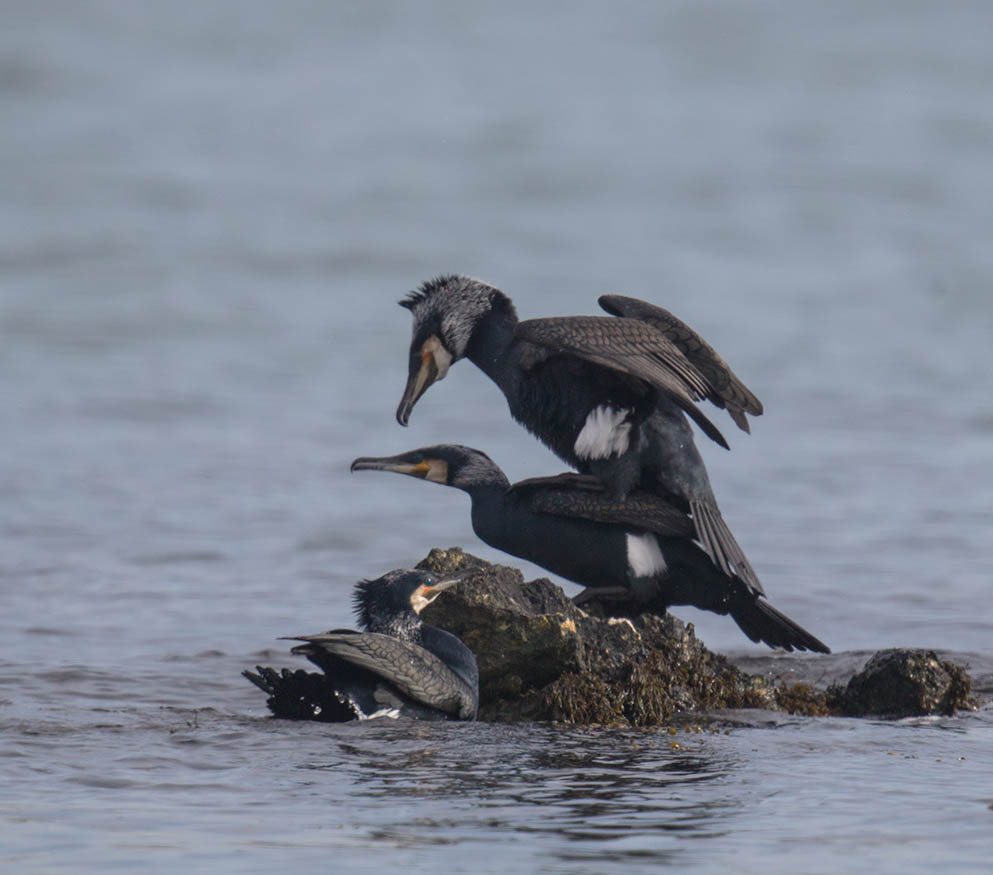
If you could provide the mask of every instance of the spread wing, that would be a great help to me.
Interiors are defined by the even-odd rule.
[[[293,652],[309,656],[317,648],[355,666],[368,670],[392,684],[402,693],[417,702],[464,718],[473,714],[476,706],[475,699],[467,684],[436,656],[418,645],[380,633],[347,634],[337,633],[323,633],[298,639],[307,643],[293,648]]]
[[[508,489],[508,494],[516,496],[536,512],[557,516],[585,519],[597,522],[635,527],[652,531],[662,536],[696,538],[695,527],[689,515],[659,496],[637,490],[622,498],[613,498],[605,490],[597,478],[586,475],[567,473],[558,476],[534,478],[518,482]]]
[[[601,307],[614,316],[639,320],[654,327],[678,348],[708,383],[710,390],[706,395],[717,407],[726,407],[733,420],[743,430],[749,433],[750,429],[745,414],[760,415],[764,412],[760,401],[733,372],[726,362],[704,339],[685,323],[665,309],[634,298],[618,295],[603,295],[598,300]]]
[[[714,441],[727,448],[727,443],[717,428],[693,402],[713,397],[713,387],[676,344],[654,325],[635,318],[614,318],[590,316],[574,316],[528,320],[518,324],[514,332],[519,339],[559,352],[571,354],[615,371],[644,380],[669,395]]]

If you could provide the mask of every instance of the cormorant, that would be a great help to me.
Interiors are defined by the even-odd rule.
[[[380,717],[406,717],[429,720],[451,719],[474,720],[478,706],[478,668],[472,651],[455,635],[424,623],[417,614],[443,591],[460,581],[461,577],[440,580],[436,574],[418,570],[394,570],[375,580],[358,582],[354,591],[355,610],[362,632],[341,629],[290,639],[306,642],[291,649],[324,670],[324,675],[256,666],[257,672],[243,671],[245,677],[269,695],[267,703],[274,716],[335,722]]]
[[[663,308],[621,295],[602,295],[598,302],[612,317],[576,316],[519,321],[512,301],[497,288],[466,276],[446,275],[424,283],[399,304],[413,312],[408,381],[397,411],[397,422],[406,426],[415,403],[432,383],[443,378],[452,363],[467,357],[496,383],[507,399],[511,415],[568,464],[600,479],[617,498],[636,488],[676,498],[692,515],[697,538],[720,569],[762,593],[760,581],[722,517],[685,412],[714,440],[727,449],[725,438],[694,402],[706,399],[727,410],[738,427],[749,432],[746,414],[759,415],[763,410],[760,400],[740,381],[723,359],[691,328]]]
[[[472,529],[485,543],[588,587],[580,597],[622,598],[661,612],[670,605],[688,605],[732,617],[748,638],[779,648],[830,652],[828,647],[770,604],[762,592],[738,576],[725,574],[694,542],[694,522],[674,502],[637,489],[621,499],[611,495],[595,477],[575,473],[525,480],[512,486],[503,472],[485,453],[465,446],[438,445],[387,457],[360,457],[352,463],[351,470],[382,470],[405,474],[460,489],[470,494]]]

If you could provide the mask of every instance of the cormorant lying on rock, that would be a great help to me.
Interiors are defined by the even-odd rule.
[[[714,440],[727,449],[726,440],[694,402],[706,399],[727,410],[738,427],[749,432],[746,414],[759,415],[763,409],[760,401],[696,332],[666,310],[640,300],[617,295],[602,295],[598,302],[612,317],[573,316],[519,321],[512,301],[495,287],[465,276],[447,275],[427,282],[399,303],[414,315],[408,382],[397,411],[397,422],[406,426],[415,403],[432,383],[443,378],[452,362],[468,357],[498,385],[508,401],[511,415],[567,463],[600,479],[616,498],[636,488],[676,498],[691,513],[698,540],[724,574],[737,576],[761,594],[759,579],[723,519],[684,412]]]
[[[737,576],[724,573],[694,542],[694,522],[673,502],[637,489],[621,499],[612,495],[592,476],[571,473],[552,477],[524,480],[512,486],[500,468],[484,453],[464,446],[438,445],[387,457],[365,457],[354,460],[350,470],[381,470],[407,474],[467,491],[472,501],[471,519],[474,532],[488,545],[527,560],[588,588],[580,597],[631,598],[648,609],[663,610],[670,605],[688,605],[732,617],[749,639],[779,648],[830,652],[828,647],[770,604],[762,591]]]
[[[461,577],[440,580],[436,574],[417,570],[395,570],[373,581],[360,581],[355,587],[355,609],[362,631],[337,630],[291,639],[307,642],[291,649],[323,669],[324,675],[256,666],[257,672],[243,671],[245,677],[269,695],[267,703],[274,716],[335,722],[378,717],[405,717],[430,720],[451,719],[474,720],[478,706],[478,668],[473,654],[461,640],[448,632],[423,623],[417,614],[447,588],[459,582]]]

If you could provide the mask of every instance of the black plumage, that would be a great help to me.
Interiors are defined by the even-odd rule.
[[[352,470],[383,470],[406,474],[461,489],[470,495],[473,530],[485,543],[588,587],[581,596],[634,602],[636,607],[663,612],[671,605],[688,605],[732,617],[750,639],[788,650],[830,651],[823,643],[769,604],[765,597],[738,576],[723,572],[694,541],[695,524],[676,502],[636,489],[623,498],[610,493],[595,477],[573,473],[523,481],[512,486],[500,468],[483,452],[463,446],[439,445],[388,457],[363,457],[352,462]]]
[[[709,387],[705,397],[718,407],[727,410],[738,427],[747,433],[751,431],[745,414],[760,415],[764,412],[760,400],[737,377],[721,356],[695,331],[668,311],[655,305],[630,297],[618,295],[602,295],[597,301],[603,309],[614,316],[631,318],[650,324],[676,346],[703,377]]]
[[[449,274],[425,283],[400,303],[412,312],[414,322],[406,389],[397,411],[397,421],[406,426],[413,406],[432,383],[444,377],[451,363],[467,357],[489,376],[505,395],[512,416],[559,456],[580,471],[597,477],[615,497],[622,497],[637,489],[673,499],[691,515],[699,542],[722,571],[743,581],[756,593],[763,593],[760,581],[722,517],[685,413],[710,437],[725,448],[728,442],[695,402],[707,400],[726,410],[742,429],[749,430],[746,414],[761,415],[763,406],[723,360],[697,333],[666,310],[639,300],[616,295],[601,296],[600,305],[612,316],[579,316],[519,321],[512,301],[498,289],[468,277]]]
[[[274,716],[335,722],[384,716],[423,719],[474,719],[478,706],[478,669],[472,652],[456,636],[422,622],[419,611],[461,578],[442,580],[432,573],[416,570],[396,570],[376,580],[358,582],[355,592],[355,608],[362,631],[336,630],[292,639],[306,642],[291,649],[293,653],[303,655],[323,670],[323,674],[257,667],[257,672],[243,671],[243,675],[269,695],[267,703]]]

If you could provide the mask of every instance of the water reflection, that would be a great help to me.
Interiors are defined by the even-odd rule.
[[[331,730],[341,757],[299,763],[300,770],[326,772],[350,779],[348,816],[354,820],[370,819],[370,835],[406,846],[450,842],[455,835],[469,842],[502,834],[539,834],[560,860],[591,860],[628,855],[660,860],[673,858],[675,839],[716,837],[731,831],[739,804],[718,788],[737,764],[722,746],[714,746],[708,733],[589,730],[532,725],[511,727],[495,725],[425,727],[394,724],[359,728],[336,727]],[[385,812],[417,811],[413,819],[385,825],[378,822]],[[431,809],[441,806],[445,813],[431,816]]]

